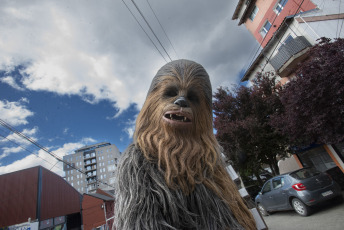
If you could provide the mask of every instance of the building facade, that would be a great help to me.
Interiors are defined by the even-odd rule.
[[[308,11],[316,8],[316,5],[310,0],[239,0],[238,4],[232,18],[234,20],[239,19],[239,25],[244,24],[254,37],[261,46],[265,47],[268,42],[273,36],[276,31],[282,23],[285,17],[296,14],[300,12]]]
[[[85,194],[83,196],[82,206],[83,226],[83,230],[101,229],[106,230],[111,229],[114,221],[114,197],[111,195],[100,189],[97,189],[95,193]]]
[[[69,184],[61,177],[45,168],[41,166],[30,168],[6,174],[0,175],[0,183],[1,187],[0,192],[0,229],[40,229],[44,230],[53,229],[81,229],[81,204],[82,196]]]
[[[72,185],[79,193],[89,193],[94,191],[99,188],[105,190],[113,190],[115,172],[120,155],[118,148],[114,145],[106,142],[95,144],[90,146],[86,146],[76,150],[74,154],[70,154],[63,157],[63,160],[67,162],[74,167],[64,164],[64,168],[66,181]],[[86,174],[84,174],[74,169],[73,167],[78,168]]]
[[[247,28],[261,45],[261,49],[259,53],[246,71],[241,81],[245,81],[254,79],[257,73],[262,73],[271,71],[276,72],[282,85],[294,77],[297,65],[303,61],[308,57],[308,51],[317,41],[321,37],[333,38],[344,37],[344,2],[339,0],[325,1],[319,0],[305,1],[271,0],[243,1],[239,1],[232,19],[240,19],[239,25],[245,24]],[[288,163],[295,169],[296,165],[301,168],[307,166],[312,166],[322,171],[326,171],[336,168],[340,169],[344,174],[344,144],[340,143],[335,145],[327,145],[311,146],[292,156]],[[272,25],[266,28],[266,33],[259,33],[267,21]],[[290,171],[282,166],[283,172]],[[255,11],[256,6],[259,10]],[[287,162],[281,162],[282,165]]]

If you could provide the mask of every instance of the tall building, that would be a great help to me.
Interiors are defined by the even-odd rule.
[[[74,154],[67,155],[63,157],[63,160],[71,164],[73,167],[65,164],[64,168],[66,180],[68,182],[76,189],[81,193],[90,193],[94,192],[98,188],[105,190],[113,190],[115,172],[120,154],[118,149],[115,145],[105,142],[100,143],[89,146],[86,146],[76,150]],[[86,175],[74,169],[73,166],[80,169],[87,174]]]

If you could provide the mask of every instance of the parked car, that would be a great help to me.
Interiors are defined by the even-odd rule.
[[[313,168],[304,168],[295,171],[274,177],[269,180],[263,185],[262,189],[256,197],[255,202],[260,213],[265,216],[274,211],[290,210],[294,209],[300,216],[308,216],[311,212],[311,206],[313,206],[333,198],[338,198],[339,200],[343,200],[340,187],[328,174],[320,172]]]

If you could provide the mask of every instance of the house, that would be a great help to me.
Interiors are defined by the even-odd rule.
[[[98,188],[95,193],[84,194],[83,197],[82,206],[83,228],[84,230],[101,229],[112,229],[114,218],[114,199],[113,195]]]
[[[276,72],[279,77],[279,80],[283,85],[295,76],[295,70],[297,65],[308,57],[307,51],[322,37],[334,38],[339,37],[344,37],[344,2],[337,0],[330,1],[314,0],[255,0],[249,1],[239,0],[232,18],[234,20],[238,19],[241,26],[243,23],[256,39],[259,44],[256,55],[241,80],[242,82],[254,79],[257,73],[262,73],[272,71]],[[280,173],[286,172],[296,168],[301,168],[307,166],[313,166],[322,171],[328,171],[337,166],[344,174],[344,143],[333,145],[325,145],[309,146],[285,161],[280,162]]]
[[[0,175],[0,225],[0,229],[17,228],[26,229],[24,228],[37,229],[81,229],[81,201],[82,195],[69,184],[60,176],[48,170],[41,166],[30,168],[6,174]]]

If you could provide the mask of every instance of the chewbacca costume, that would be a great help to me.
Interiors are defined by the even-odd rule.
[[[202,66],[194,62],[186,60],[177,60],[167,64],[160,69],[153,80],[143,107],[137,118],[133,144],[129,146],[122,156],[117,171],[115,214],[115,221],[114,228],[122,230],[145,229],[149,230],[172,229],[198,229],[202,230],[243,229],[256,229],[254,220],[250,212],[245,205],[234,183],[230,178],[220,156],[220,148],[213,133],[212,118],[212,90],[208,74]]]

